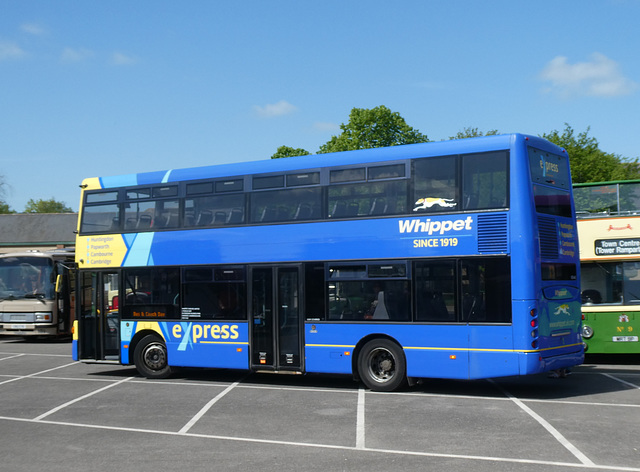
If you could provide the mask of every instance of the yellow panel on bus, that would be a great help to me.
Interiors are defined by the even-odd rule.
[[[78,236],[76,247],[76,260],[80,268],[98,268],[121,267],[127,253],[127,246],[122,235],[117,234],[111,235]]]

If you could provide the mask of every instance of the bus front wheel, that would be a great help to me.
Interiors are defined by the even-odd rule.
[[[134,350],[134,362],[137,369],[140,374],[147,378],[154,379],[166,378],[170,375],[171,369],[168,363],[167,349],[163,341],[158,337],[154,335],[147,335],[139,341]]]
[[[377,391],[393,391],[403,387],[406,383],[406,362],[402,348],[392,341],[385,339],[375,339],[366,343],[360,352],[358,359],[358,372],[361,379],[366,386],[372,390]]]

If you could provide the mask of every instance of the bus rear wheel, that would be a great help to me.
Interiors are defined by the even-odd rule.
[[[147,335],[138,342],[134,351],[134,362],[138,372],[146,378],[155,379],[167,378],[171,373],[171,368],[168,364],[168,359],[166,346],[160,338],[154,335]]]
[[[406,385],[406,363],[403,351],[395,342],[385,339],[375,339],[366,343],[360,352],[358,359],[358,372],[361,379],[366,386],[372,390],[377,391],[394,391]]]

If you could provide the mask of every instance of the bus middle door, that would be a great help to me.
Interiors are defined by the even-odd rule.
[[[301,342],[302,332],[300,320],[300,266],[277,266],[275,267],[254,267],[251,272],[251,327],[251,365],[254,370],[285,370],[298,371],[302,369],[301,358]]]

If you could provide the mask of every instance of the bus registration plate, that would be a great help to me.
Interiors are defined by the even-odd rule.
[[[24,324],[12,324],[10,328],[11,329],[26,329],[26,325]]]
[[[614,336],[613,338],[613,342],[638,342],[639,339],[638,336]]]

